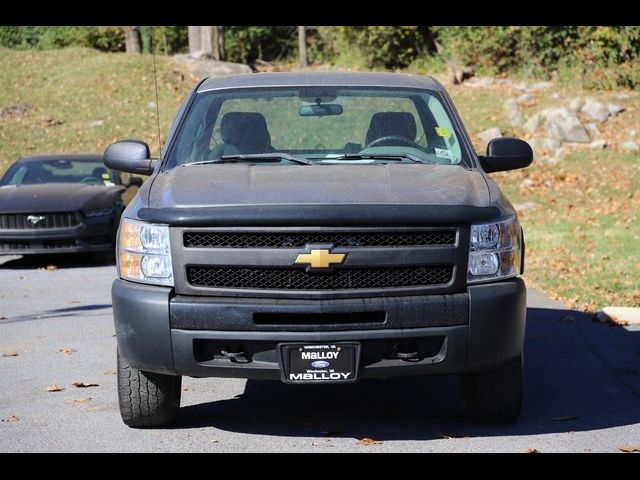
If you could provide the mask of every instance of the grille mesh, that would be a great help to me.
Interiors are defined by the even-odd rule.
[[[29,229],[62,228],[75,226],[79,223],[75,212],[54,212],[56,213],[27,214],[29,213],[11,214],[0,214],[0,229]],[[31,215],[33,222],[28,219]]]
[[[308,243],[331,243],[337,247],[413,246],[446,245],[455,243],[455,231],[440,231],[374,232],[233,232],[184,232],[184,246],[192,248],[288,248],[303,247]]]
[[[326,273],[305,272],[305,270],[288,268],[235,268],[208,266],[187,266],[187,281],[193,286],[215,288],[260,289],[295,290],[323,290],[408,287],[442,284],[448,283],[452,276],[452,266],[427,266],[392,268],[364,268],[344,269]]]

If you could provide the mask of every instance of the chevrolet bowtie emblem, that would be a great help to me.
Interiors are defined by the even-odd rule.
[[[295,264],[303,265],[307,265],[311,268],[316,269],[326,269],[335,264],[342,264],[346,258],[346,254],[342,253],[331,253],[331,249],[311,249],[309,253],[301,253],[296,257]]]

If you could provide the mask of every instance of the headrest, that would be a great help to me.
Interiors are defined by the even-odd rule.
[[[225,144],[231,144],[238,148],[243,154],[259,153],[263,153],[267,152],[271,144],[271,140],[265,118],[261,113],[255,112],[227,112],[222,118],[220,127],[220,131],[222,139]]]
[[[365,144],[366,145],[379,138],[387,136],[394,135],[405,137],[413,141],[415,141],[417,131],[414,116],[408,112],[378,112],[373,115],[371,119],[369,128],[366,135]]]

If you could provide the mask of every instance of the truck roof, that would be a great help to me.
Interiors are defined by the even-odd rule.
[[[233,75],[222,77],[208,78],[198,87],[198,92],[202,92],[223,89],[269,87],[290,87],[307,86],[311,87],[332,86],[379,87],[413,88],[442,91],[444,90],[441,84],[432,77],[413,74],[376,72],[352,72],[332,71],[330,72],[276,72]]]

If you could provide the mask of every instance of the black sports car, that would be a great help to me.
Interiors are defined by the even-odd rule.
[[[51,155],[23,158],[15,162],[0,179],[0,254],[15,254],[113,251],[120,216],[124,208],[122,194],[128,186],[142,184],[142,179],[135,177],[125,186],[119,173],[105,168],[101,155]]]

